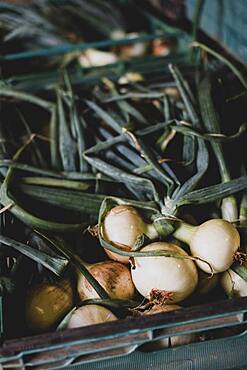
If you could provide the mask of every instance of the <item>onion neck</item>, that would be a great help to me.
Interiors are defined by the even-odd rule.
[[[92,265],[93,267],[93,264],[85,262],[84,260],[81,260],[81,266],[82,264],[85,268],[89,269]]]
[[[151,240],[157,239],[159,236],[159,235],[154,225],[152,224],[146,224],[146,226],[145,235]]]
[[[173,234],[174,237],[189,245],[191,241],[193,235],[197,228],[197,226],[194,226],[184,222],[181,222],[178,227]]]
[[[223,199],[222,202],[221,206],[222,218],[230,222],[236,221],[238,218],[238,210],[237,203],[235,197],[231,196],[230,196]]]

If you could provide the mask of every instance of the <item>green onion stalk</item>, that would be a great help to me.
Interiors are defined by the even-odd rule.
[[[209,157],[205,141],[219,144],[221,140],[227,140],[231,138],[218,136],[214,129],[206,134],[202,133],[201,121],[195,105],[196,101],[187,83],[183,79],[177,68],[170,66],[171,71],[176,81],[189,117],[192,121],[192,125],[177,121],[161,123],[141,130],[132,131],[123,129],[115,119],[107,112],[94,103],[88,101],[87,105],[109,126],[120,135],[97,144],[84,152],[84,157],[88,163],[106,175],[128,185],[135,186],[135,190],[143,189],[153,197],[153,205],[140,199],[134,202],[112,197],[105,198],[101,206],[98,223],[98,231],[100,243],[110,258],[126,263],[133,260],[134,267],[139,264],[138,259],[145,257],[164,257],[164,259],[173,257],[182,260],[191,260],[197,264],[199,268],[208,273],[219,273],[225,271],[231,266],[240,245],[240,237],[236,227],[226,220],[216,219],[207,221],[198,226],[193,226],[181,221],[178,217],[181,207],[186,205],[211,203],[224,199],[247,188],[247,176],[232,180],[227,176],[219,184],[195,190],[208,169]],[[171,172],[165,172],[157,162],[156,153],[144,143],[144,137],[168,125],[178,132],[195,138],[197,153],[195,160],[196,173],[181,185],[177,178]],[[127,141],[126,137],[130,138],[128,143],[140,151],[141,155],[156,173],[156,183],[151,177],[137,176],[135,172],[128,171],[107,162],[101,153]],[[164,242],[171,233],[177,238],[189,245],[191,255],[181,255],[179,251],[166,245],[157,245],[150,250],[145,248],[158,240]],[[157,180],[161,181],[165,186],[167,190],[163,199],[156,187]],[[211,103],[207,101],[206,109],[212,109]],[[206,121],[210,112],[203,113]],[[235,134],[231,139],[236,138]],[[163,285],[160,289],[165,289]]]
[[[218,116],[214,106],[214,103],[212,97],[212,83],[209,75],[201,81],[199,88],[199,99],[201,110],[202,118],[206,128],[211,132],[215,134],[220,134],[220,128]],[[230,174],[224,155],[222,145],[220,142],[211,141],[211,145],[218,163],[222,183],[228,182],[231,178]],[[231,195],[222,200],[221,209],[223,218],[231,222],[238,220],[238,210],[236,198]]]

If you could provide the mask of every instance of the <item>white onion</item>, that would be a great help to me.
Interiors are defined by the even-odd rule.
[[[153,55],[158,56],[166,56],[170,54],[171,50],[173,47],[173,45],[167,41],[162,39],[157,39],[153,41]]]
[[[212,272],[217,273],[225,271],[230,267],[234,260],[234,256],[240,245],[240,237],[238,231],[232,224],[225,220],[221,219],[212,219],[205,222],[199,226],[192,226],[184,223],[175,231],[174,236],[179,239],[189,244],[192,255],[203,260],[196,262],[199,268],[208,273]]]
[[[121,85],[125,85],[129,83],[130,82],[139,82],[144,80],[143,76],[139,73],[135,72],[128,72],[124,74],[119,78],[118,83]]]
[[[221,279],[221,284],[223,288],[227,295],[232,295],[238,297],[242,297],[247,296],[247,282],[240,276],[235,272],[230,269],[228,270],[222,274]]]
[[[111,33],[110,37],[111,39],[116,40],[121,39],[126,37],[126,33],[122,30],[120,29],[116,29]]]
[[[150,298],[150,294],[154,288],[163,291],[172,293],[172,301],[169,303],[175,303],[181,301],[189,296],[194,290],[197,284],[198,280],[197,270],[194,262],[186,258],[182,259],[171,257],[156,256],[152,257],[135,257],[134,262],[135,267],[131,271],[134,284],[140,294],[147,298]],[[165,250],[174,252],[181,256],[188,256],[188,254],[181,248],[174,244],[162,242],[155,242],[157,243],[152,243],[142,248],[140,252],[149,251]]]
[[[110,298],[115,299],[132,299],[135,293],[135,289],[134,285],[132,281],[131,274],[128,267],[118,262],[112,261],[104,261],[91,265],[87,265],[88,270],[94,277],[102,286],[108,294]],[[86,299],[97,298],[99,297],[97,293],[84,276],[78,271],[78,277],[77,288],[80,299]]]
[[[117,320],[117,317],[108,309],[104,307],[99,305],[94,304],[92,305],[85,305],[78,308],[73,312],[66,326],[66,328],[74,328],[103,323]]]
[[[130,58],[143,56],[146,52],[147,48],[147,45],[143,42],[136,42],[136,43],[128,45],[124,45],[120,46],[120,55],[121,59],[126,59]],[[137,33],[132,32],[134,33],[130,33],[127,35],[129,39],[134,38],[136,38],[140,35]]]
[[[234,196],[228,196],[222,200],[221,206],[221,210],[222,218],[230,222],[235,221],[238,219],[238,207],[236,199]]]
[[[94,49],[87,49],[85,52],[80,55],[78,59],[81,66],[84,67],[101,66],[114,63],[118,60],[117,56],[113,53],[109,52],[106,52]]]
[[[157,233],[153,225],[145,223],[139,213],[134,207],[126,205],[120,205],[111,209],[107,214],[103,222],[102,228],[103,238],[107,241],[113,244],[121,250],[130,251],[134,247],[135,243],[140,236],[144,234],[151,239],[157,238]],[[122,256],[108,250],[105,250],[109,257],[120,262],[125,263],[129,263],[129,257]]]

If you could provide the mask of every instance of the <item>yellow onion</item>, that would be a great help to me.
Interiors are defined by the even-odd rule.
[[[221,279],[221,285],[226,293],[226,294],[230,296],[241,297],[247,296],[247,282],[240,276],[235,272],[233,270],[229,269],[222,274]]]
[[[134,267],[131,271],[134,284],[140,294],[149,299],[154,289],[161,291],[172,293],[172,299],[166,303],[174,303],[179,302],[188,297],[194,290],[198,281],[198,276],[196,267],[193,261],[188,258],[188,254],[181,248],[174,244],[162,242],[155,242],[144,247],[139,251],[142,252],[164,250],[174,253],[181,257],[186,257],[184,258],[180,258],[159,256],[145,257],[134,257]]]
[[[240,245],[240,237],[236,228],[228,221],[221,219],[212,219],[205,222],[199,226],[194,226],[184,223],[181,224],[179,228],[175,231],[174,236],[178,239],[187,243],[190,247],[191,252],[193,256],[198,257],[203,261],[198,261],[196,262],[199,268],[208,273],[212,272],[217,273],[225,271],[230,267],[234,260],[234,256]]]
[[[135,293],[135,289],[134,285],[132,281],[131,274],[127,266],[115,261],[109,261],[109,260],[90,265],[87,265],[88,270],[101,285],[112,299],[132,299]],[[86,299],[94,298],[98,298],[99,296],[84,276],[78,271],[78,277],[77,288],[79,296],[81,300]]]
[[[27,294],[26,305],[25,314],[26,312],[26,321],[29,328],[36,332],[42,332],[50,329],[54,327],[61,319],[73,306],[73,291],[70,280],[65,280],[58,283],[41,283],[34,286],[29,290]]]
[[[157,233],[153,225],[145,223],[136,208],[126,205],[120,205],[113,208],[107,213],[103,222],[102,229],[103,238],[108,242],[119,248],[121,250],[126,251],[130,251],[133,249],[138,238],[139,237],[144,234],[151,239],[157,238]],[[115,253],[108,250],[105,250],[109,257],[120,262],[125,263],[129,263],[129,257],[121,256]]]
[[[74,328],[108,322],[117,320],[117,317],[108,309],[102,306],[94,304],[90,305],[85,305],[80,307],[73,311],[67,323],[66,328]]]

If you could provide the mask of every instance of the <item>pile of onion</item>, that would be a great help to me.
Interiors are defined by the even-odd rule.
[[[150,298],[150,294],[153,289],[171,293],[172,297],[169,303],[179,302],[188,297],[194,290],[198,281],[198,277],[197,270],[193,261],[183,249],[172,243],[156,242],[141,248],[139,252],[153,252],[160,251],[169,252],[178,257],[155,256],[141,257],[137,256],[133,260],[131,272],[134,285],[141,295],[148,299]],[[103,221],[102,233],[103,238],[110,243],[121,250],[128,251],[135,250],[135,246],[136,242],[140,236],[144,235],[150,239],[154,239],[158,237],[155,227],[151,224],[144,222],[138,210],[131,206],[125,205],[121,205],[113,208],[107,213]],[[122,256],[116,253],[106,250],[107,254],[114,259],[125,263],[129,263],[129,257]]]
[[[200,269],[207,273],[218,273],[226,271],[230,267],[234,260],[234,256],[240,245],[240,237],[236,228],[228,221],[221,219],[211,219],[198,226],[193,226],[182,221],[174,234],[177,239],[189,244],[192,256],[199,258],[195,261]],[[140,214],[134,207],[126,205],[121,205],[113,208],[108,212],[104,220],[102,230],[103,238],[121,250],[129,251],[133,249],[137,240],[140,235],[144,235],[153,240],[157,238],[158,234],[153,224],[145,223]],[[120,256],[107,250],[108,255],[112,258],[124,262],[128,263],[128,258]]]
[[[180,302],[189,297],[196,289],[198,282],[198,274],[196,265],[206,273],[217,273],[227,271],[221,278],[221,282],[226,292],[234,290],[240,296],[247,295],[247,283],[229,268],[234,260],[234,256],[240,245],[240,238],[237,229],[229,222],[219,219],[212,219],[199,226],[193,226],[186,223],[181,223],[174,233],[175,238],[189,244],[192,256],[188,255],[183,249],[174,243],[160,242],[152,242],[140,249],[140,255],[136,254],[132,259],[131,272],[125,264],[129,263],[130,258],[105,249],[111,260],[85,266],[104,289],[111,299],[119,299],[128,300],[133,299],[136,290],[149,301],[154,290],[159,291],[161,296],[167,297],[165,309],[161,308],[162,304],[152,308],[147,314],[166,311],[178,308],[174,303]],[[29,293],[26,312],[27,320],[30,327],[36,331],[44,331],[55,325],[73,306],[73,294],[70,282],[65,280],[63,284],[51,284],[45,283],[35,286]],[[136,243],[140,237],[145,236],[151,240],[158,239],[159,235],[153,224],[144,221],[138,209],[128,205],[120,205],[111,209],[106,215],[102,225],[102,235],[105,240],[119,249],[127,252],[136,251]],[[81,322],[80,326],[115,319],[114,315],[108,310],[100,306],[91,305],[78,308],[73,313],[68,327],[75,327]],[[77,289],[80,300],[90,299],[100,297],[84,276],[78,270]],[[205,278],[203,285],[197,290],[208,291],[218,282]],[[87,315],[92,316],[92,320],[87,319]]]
[[[176,239],[189,244],[191,255],[190,257],[183,249],[172,243],[157,242],[148,244],[139,250],[139,252],[154,252],[154,256],[135,256],[132,260],[132,267],[131,272],[133,281],[136,288],[140,294],[149,299],[152,289],[157,289],[161,291],[172,293],[172,297],[168,303],[174,303],[179,302],[187,298],[196,288],[198,281],[198,276],[195,262],[201,271],[208,274],[216,273],[220,273],[228,270],[234,261],[235,255],[240,245],[240,237],[236,228],[228,221],[221,219],[211,219],[198,226],[194,226],[184,222],[180,222],[173,235]],[[109,210],[102,223],[102,237],[109,243],[121,251],[129,252],[136,251],[136,244],[141,236],[145,236],[152,241],[159,238],[158,232],[152,223],[145,222],[141,214],[137,208],[129,205],[119,205]],[[204,294],[214,287],[218,280],[217,276],[209,280],[207,275],[205,279],[200,279],[200,285],[197,292]],[[129,263],[129,257],[105,249],[110,258],[125,263]],[[155,254],[156,251],[163,251],[170,251],[172,256],[166,257]],[[223,286],[226,286],[228,280],[229,272],[221,278]],[[235,276],[232,271],[231,276]],[[243,281],[241,285],[246,285]]]

